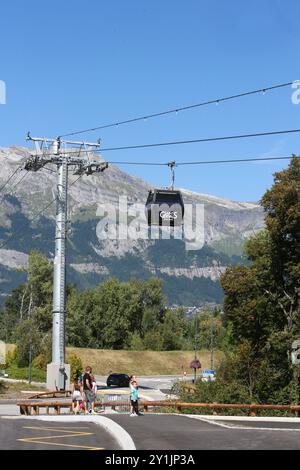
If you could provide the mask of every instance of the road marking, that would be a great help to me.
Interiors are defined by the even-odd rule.
[[[72,437],[79,437],[83,436],[94,435],[94,433],[83,433],[81,434],[62,434],[47,436],[41,436],[29,438],[24,438],[33,440],[42,438],[45,439],[59,438]],[[25,440],[22,438],[21,438],[17,440],[21,440],[20,441]]]
[[[44,444],[52,446],[57,446],[68,447],[84,449],[91,450],[105,450],[105,448],[101,447],[96,447],[81,445],[69,444],[54,442],[41,441],[28,439],[18,439],[18,441],[37,444]]]
[[[268,431],[293,431],[300,432],[300,428],[279,428],[263,427],[259,427],[240,425],[231,425],[223,423],[208,419],[196,417],[190,415],[186,417],[188,417],[193,419],[197,419],[200,421],[228,429],[235,430],[233,429],[240,430],[247,430]]]
[[[79,431],[72,431],[72,429],[79,429],[77,428],[62,427],[58,428],[47,427],[31,426],[23,426],[24,429],[30,429],[47,430],[52,431],[65,432],[69,430],[70,432],[71,433],[75,435],[79,434],[80,435],[85,434],[85,432]],[[83,428],[81,429],[90,429],[87,427]],[[95,434],[90,432],[87,434]]]
[[[30,443],[37,444],[44,444],[53,446],[57,446],[70,447],[91,450],[104,450],[104,447],[87,446],[82,444],[70,444],[53,441],[51,440],[58,438],[83,437],[87,436],[96,435],[92,432],[79,431],[80,428],[62,427],[51,427],[29,426],[23,426],[23,429],[27,429],[43,431],[53,431],[61,433],[56,435],[46,436],[40,436],[28,437],[17,439],[17,441]],[[88,429],[88,427],[83,427],[80,429]],[[73,429],[77,429],[76,431]]]

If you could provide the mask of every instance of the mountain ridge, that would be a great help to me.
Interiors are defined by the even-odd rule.
[[[98,175],[84,176],[71,186],[72,182],[79,177],[70,176],[69,196],[69,217],[72,229],[68,236],[68,278],[83,288],[89,285],[95,285],[111,275],[115,276],[123,280],[129,277],[137,277],[146,278],[154,275],[164,280],[166,295],[177,303],[181,301],[181,297],[190,298],[195,304],[222,298],[221,288],[218,284],[218,277],[228,264],[243,262],[242,253],[245,240],[264,227],[262,208],[257,203],[233,201],[217,196],[181,189],[185,204],[204,204],[205,215],[204,224],[204,247],[196,252],[185,250],[184,240],[99,240],[97,236],[97,225],[102,218],[96,215],[99,204],[116,208],[120,195],[127,196],[129,204],[145,203],[148,191],[153,187],[146,182],[121,170],[115,166],[109,165],[105,172]],[[28,254],[32,249],[40,249],[50,260],[54,256],[55,204],[50,204],[55,197],[56,175],[51,170],[51,166],[47,165],[48,170],[44,168],[37,173],[29,172],[25,176],[24,169],[17,172],[2,192],[0,212],[0,241],[6,244],[0,251],[0,290],[3,297],[9,292],[5,287],[14,285],[14,279],[19,283],[20,273],[16,276],[16,269],[25,265]],[[13,146],[9,148],[0,148],[1,167],[0,184],[2,187],[20,164],[23,158],[29,157],[30,151],[24,147]],[[180,286],[184,286],[184,295],[180,296]],[[21,237],[13,236],[21,229]],[[47,209],[40,214],[41,209],[48,205]],[[36,213],[40,215],[32,223]]]

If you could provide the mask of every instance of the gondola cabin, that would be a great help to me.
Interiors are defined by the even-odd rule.
[[[182,196],[180,191],[176,190],[160,189],[156,189],[149,191],[145,209],[149,227],[150,226],[169,226],[171,227],[183,225],[184,211],[184,205]]]

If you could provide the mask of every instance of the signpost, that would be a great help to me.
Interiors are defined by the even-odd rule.
[[[195,357],[191,362],[190,364],[190,368],[194,369],[194,384],[196,381],[196,373],[197,369],[200,369],[201,368],[201,364],[199,360]]]

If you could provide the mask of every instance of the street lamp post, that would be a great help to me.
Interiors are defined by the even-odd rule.
[[[197,329],[198,331],[197,324],[197,316],[195,319],[195,323],[194,342],[194,358],[191,362],[189,367],[194,369],[194,380],[193,378],[194,384],[196,381],[196,371],[201,368],[201,364],[198,358],[197,357]]]
[[[214,331],[213,316],[211,316],[211,320],[210,337],[210,364],[211,370],[214,370]]]

